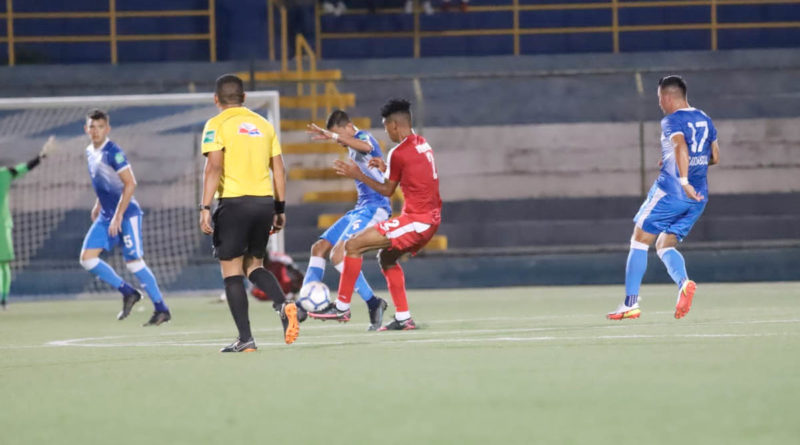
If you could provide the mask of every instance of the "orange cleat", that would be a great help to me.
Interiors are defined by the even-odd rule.
[[[294,302],[284,303],[281,315],[281,319],[284,327],[285,344],[291,344],[296,340],[299,335],[299,323],[297,315],[297,307]]]
[[[635,319],[640,318],[641,311],[637,301],[637,303],[630,307],[625,305],[624,303],[620,304],[616,310],[607,314],[606,318],[610,320]]]
[[[674,316],[677,319],[681,319],[689,312],[697,286],[695,282],[687,279],[684,282],[680,290]]]

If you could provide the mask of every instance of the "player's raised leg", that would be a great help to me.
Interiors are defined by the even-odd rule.
[[[626,296],[624,302],[619,305],[617,309],[607,314],[607,318],[611,320],[632,319],[639,318],[641,311],[638,303],[640,286],[647,267],[647,256],[649,247],[655,239],[656,235],[646,232],[637,226],[634,230],[631,240],[629,253],[626,264],[625,287]]]
[[[680,252],[675,248],[679,241],[676,235],[667,233],[663,233],[658,237],[657,244],[657,252],[659,257],[666,267],[670,276],[677,285],[679,290],[674,316],[677,319],[682,318],[689,312],[696,289],[696,283],[688,278],[684,258]]]
[[[118,321],[126,318],[130,313],[133,307],[141,298],[141,293],[117,274],[114,269],[99,257],[103,250],[110,250],[111,245],[108,233],[108,221],[97,218],[85,237],[80,257],[80,263],[83,268],[104,282],[116,289],[122,294],[123,306],[117,317]]]
[[[388,305],[386,301],[381,298],[376,296],[372,288],[367,281],[362,271],[360,271],[355,283],[355,290],[361,297],[367,305],[370,321],[368,328],[369,331],[374,331],[379,329],[382,325],[383,315]],[[335,268],[340,274],[344,271],[345,241],[343,240],[337,243],[331,254],[331,259]]]
[[[309,317],[320,319],[333,319],[345,321],[350,319],[350,305],[352,294],[361,271],[363,253],[370,250],[374,250],[391,246],[390,241],[373,226],[359,233],[344,243],[345,255],[343,261],[344,266],[341,274],[338,291],[338,297],[334,304],[322,311],[309,313]]]

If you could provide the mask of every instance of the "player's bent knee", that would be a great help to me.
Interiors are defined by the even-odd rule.
[[[327,252],[330,247],[330,243],[323,239],[321,239],[312,244],[311,250],[312,256],[317,256],[321,257],[326,255]]]
[[[389,269],[393,267],[397,264],[397,256],[393,255],[386,249],[381,249],[377,255],[380,267],[384,270]]]
[[[127,269],[132,273],[135,273],[145,268],[146,264],[143,260],[139,259],[134,261],[128,262],[126,264]]]
[[[99,257],[95,257],[84,259],[82,254],[81,257],[79,261],[80,265],[86,270],[89,271],[93,269],[98,265],[100,261]]]

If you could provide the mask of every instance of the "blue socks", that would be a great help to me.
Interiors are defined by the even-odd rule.
[[[88,260],[81,260],[81,265],[88,271],[104,282],[123,293],[125,295],[132,293],[132,289],[106,262],[99,258],[93,258]]]
[[[680,287],[687,278],[687,273],[685,265],[685,261],[681,253],[674,248],[670,247],[671,248],[659,249],[657,252],[660,258],[665,265],[670,276],[676,284]]]
[[[155,309],[160,312],[165,312],[169,310],[165,304],[159,287],[156,278],[150,269],[148,268],[143,260],[137,260],[127,264],[128,269],[137,277],[142,287],[146,292],[154,305]]]
[[[627,260],[625,284],[626,294],[625,305],[630,307],[638,302],[638,296],[640,288],[647,266],[647,254],[649,246],[631,239],[631,246]]]
[[[322,281],[324,274],[324,270],[327,262],[321,257],[312,256],[309,260],[309,263],[303,283],[304,285],[310,282],[317,281]],[[374,297],[374,292],[366,280],[362,272],[360,272],[355,284],[355,289],[364,301],[369,304]],[[340,273],[343,269],[344,263],[341,263],[335,267]],[[377,298],[374,302],[377,303]]]
[[[135,293],[136,289],[134,288],[116,273],[113,268],[100,258],[93,258],[88,260],[81,260],[80,262],[83,267],[98,278],[119,291],[125,296]],[[146,265],[143,260],[139,260],[127,263],[128,269],[135,275],[153,303],[157,311],[164,312],[169,310],[165,304],[156,279],[151,271]]]
[[[320,257],[316,257],[312,256],[309,260],[309,264],[307,268],[303,283],[304,285],[310,282],[318,281],[322,281],[324,275],[324,271],[326,263],[324,259]]]

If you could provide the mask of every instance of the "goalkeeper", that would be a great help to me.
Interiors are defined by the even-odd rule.
[[[40,162],[55,146],[52,135],[37,156],[26,163],[21,163],[12,167],[0,166],[0,308],[5,309],[10,288],[11,280],[11,271],[10,264],[15,258],[13,246],[12,233],[13,222],[11,217],[8,194],[12,180],[22,178],[29,171],[37,166]]]

